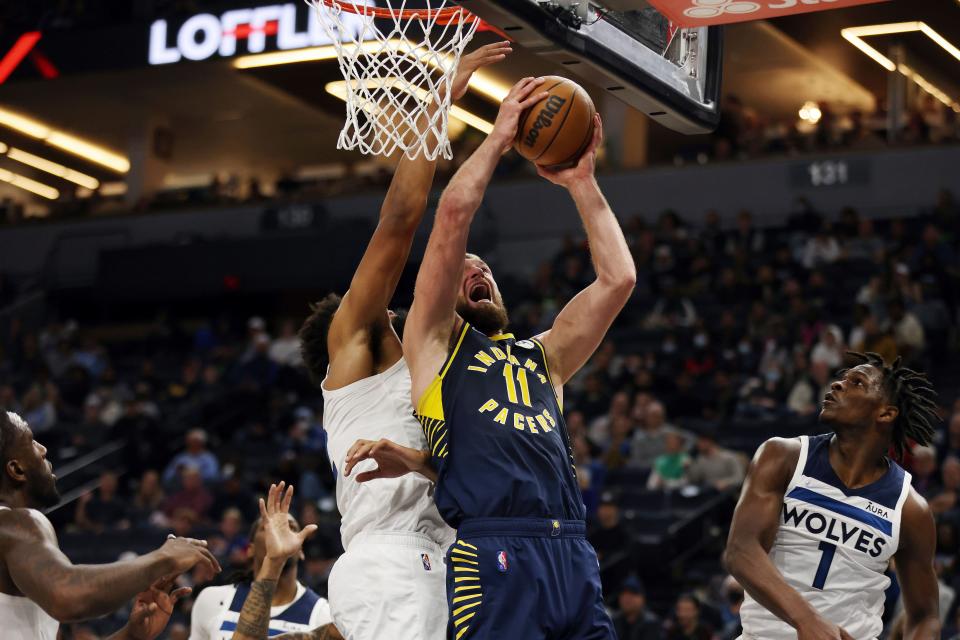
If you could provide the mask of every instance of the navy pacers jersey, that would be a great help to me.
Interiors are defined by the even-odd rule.
[[[488,337],[464,322],[448,360],[418,403],[417,416],[424,429],[438,476],[435,500],[443,519],[456,529],[464,519],[486,517],[584,519],[585,511],[577,480],[562,411],[552,383],[543,345],[537,340],[516,341],[511,334]]]

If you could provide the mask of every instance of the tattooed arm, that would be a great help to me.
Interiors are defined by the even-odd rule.
[[[243,605],[234,635],[232,640],[263,640],[267,638],[270,618],[270,610],[278,579],[283,566],[282,562],[274,566],[268,557],[257,576]],[[328,624],[310,631],[291,633],[275,636],[275,640],[344,640],[333,624]]]
[[[44,516],[32,510],[13,509],[0,512],[0,559],[5,565],[17,589],[60,622],[76,621],[101,616],[117,610],[140,592],[146,590],[156,581],[165,576],[182,573],[199,563],[207,564],[211,574],[220,570],[216,560],[206,549],[204,542],[177,538],[168,540],[161,548],[132,560],[102,565],[75,565],[60,551],[52,525]]]
[[[257,574],[242,608],[232,640],[263,640],[267,638],[270,619],[270,610],[277,585],[287,559],[300,552],[305,539],[316,530],[316,525],[309,525],[298,533],[292,529],[287,516],[293,495],[293,486],[284,490],[285,482],[271,486],[266,501],[261,499],[259,503],[266,550],[266,556]],[[332,623],[305,633],[284,634],[276,637],[288,640],[344,640]]]

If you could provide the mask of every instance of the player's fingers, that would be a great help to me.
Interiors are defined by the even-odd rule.
[[[263,498],[259,498],[259,507],[260,513],[262,518],[267,518],[268,514],[266,509],[265,502]]]
[[[173,584],[176,577],[175,575],[170,575],[161,578],[154,583],[151,587],[151,589],[155,589],[164,593],[167,593]]]
[[[318,528],[316,524],[311,524],[304,527],[299,533],[299,538],[302,546],[304,541],[314,533]]]
[[[545,82],[545,78],[534,78],[529,82],[528,82],[516,96],[521,105],[526,104],[532,94]]]
[[[353,454],[347,459],[347,463],[344,472],[344,476],[349,476],[353,468],[360,462],[368,457],[369,450],[372,446],[372,444],[365,444]]]
[[[181,587],[170,593],[171,603],[174,604],[181,598],[189,595],[193,592],[191,587]]]
[[[369,443],[371,441],[362,439],[357,441],[349,448],[346,458],[348,461],[355,456],[358,451]]]
[[[190,544],[196,546],[206,548],[208,545],[207,541],[202,539],[188,538],[181,538]]]
[[[290,485],[287,490],[283,497],[281,505],[281,511],[284,513],[288,513],[293,498],[294,492],[294,486]]]
[[[603,140],[603,129],[602,120],[598,112],[594,117],[594,132],[593,139],[591,143],[591,150],[597,148]]]
[[[286,485],[285,481],[281,481],[278,485],[275,493],[273,497],[273,507],[272,512],[276,514],[279,510]]]
[[[215,556],[207,549],[200,549],[200,557],[199,561],[205,565],[207,565],[214,575],[221,571],[221,567]]]
[[[367,471],[361,473],[356,476],[356,480],[358,483],[362,483],[366,482],[383,477],[384,477],[379,468],[375,470]]]
[[[546,99],[549,95],[549,93],[544,91],[535,94],[523,100],[520,105],[524,110],[531,107],[542,100]]]
[[[513,99],[519,99],[518,97],[530,84],[535,78],[531,77],[525,77],[519,81],[512,87],[505,100],[506,101]]]

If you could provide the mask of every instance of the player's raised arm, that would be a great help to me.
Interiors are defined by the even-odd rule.
[[[904,505],[901,527],[901,540],[895,558],[896,570],[904,603],[905,617],[904,640],[933,640],[940,637],[939,600],[939,589],[933,563],[936,546],[936,531],[934,519],[927,503],[911,488],[910,493]]]
[[[596,350],[612,323],[631,295],[636,282],[636,271],[634,262],[619,224],[597,184],[594,173],[597,148],[602,140],[602,122],[597,114],[592,143],[575,167],[557,172],[538,166],[539,174],[554,183],[567,188],[575,202],[585,228],[597,279],[573,298],[559,313],[551,329],[540,336],[546,350],[555,386],[560,387],[576,373]]]
[[[359,334],[368,330],[374,325],[387,322],[386,311],[407,260],[414,235],[424,213],[437,162],[428,160],[422,154],[411,160],[405,154],[400,161],[382,205],[378,224],[330,327],[328,345],[331,361],[335,359],[341,348]],[[462,57],[451,87],[453,101],[459,99],[467,90],[469,79],[477,69],[501,61],[511,50],[508,42],[498,42],[480,48]],[[422,115],[416,124],[417,130],[426,130],[428,119],[434,115],[432,109]]]
[[[784,495],[799,456],[800,448],[798,441],[773,438],[760,447],[751,463],[732,521],[723,561],[727,569],[757,602],[797,630],[799,640],[853,640],[842,629],[823,619],[811,605],[794,589],[786,581],[768,556],[778,530]]]
[[[0,555],[16,587],[28,598],[37,604],[52,617],[63,623],[92,618],[114,612],[162,577],[187,571],[198,564],[205,565],[211,577],[221,569],[204,542],[172,537],[160,549],[131,560],[102,565],[75,565],[59,550],[53,529],[48,521],[28,510],[17,509],[0,512]]]
[[[547,95],[537,91],[543,80],[538,78],[525,78],[516,84],[502,103],[493,130],[479,147],[456,172],[441,197],[434,224],[417,278],[414,300],[404,331],[404,355],[410,367],[413,381],[413,399],[415,405],[446,357],[448,344],[455,325],[455,306],[462,278],[469,228],[501,155],[511,147],[516,134],[521,113]]]

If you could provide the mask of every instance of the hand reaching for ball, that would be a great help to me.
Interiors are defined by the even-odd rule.
[[[547,92],[537,90],[544,83],[544,78],[527,77],[515,84],[501,104],[492,132],[488,135],[488,140],[497,146],[501,153],[508,151],[512,146],[517,135],[521,115],[524,111],[548,96]]]
[[[569,189],[574,184],[583,180],[593,180],[595,171],[597,150],[603,139],[602,121],[599,114],[594,114],[594,124],[593,138],[575,166],[563,169],[551,169],[537,164],[538,174],[553,183]]]

